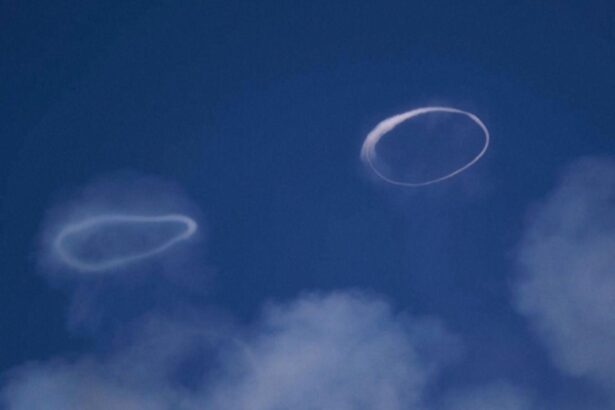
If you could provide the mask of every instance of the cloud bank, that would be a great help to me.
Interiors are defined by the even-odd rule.
[[[288,304],[270,305],[251,334],[239,340],[237,335],[213,333],[206,320],[148,319],[133,338],[127,338],[108,355],[83,357],[76,360],[29,364],[13,371],[2,393],[3,402],[12,410],[50,409],[180,409],[275,410],[280,409],[311,410],[315,409],[358,410],[402,410],[423,408],[424,392],[450,354],[458,349],[458,341],[437,322],[395,313],[383,299],[352,291],[327,294],[307,294]]]
[[[615,161],[608,159],[587,158],[576,162],[567,169],[556,188],[535,211],[519,249],[518,260],[522,276],[516,287],[516,303],[518,310],[529,318],[538,335],[545,345],[555,365],[566,374],[587,379],[599,384],[611,395],[615,396]]]

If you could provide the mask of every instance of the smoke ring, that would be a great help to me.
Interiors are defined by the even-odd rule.
[[[419,187],[426,186],[443,181],[463,172],[473,165],[484,155],[488,148],[490,141],[490,135],[488,130],[484,123],[474,114],[466,111],[450,107],[431,106],[419,108],[392,116],[380,122],[367,136],[361,148],[361,160],[370,167],[376,175],[387,182],[396,185],[411,187]],[[400,124],[405,121],[421,115],[434,112],[439,112],[459,114],[463,115],[470,119],[480,127],[483,133],[484,139],[484,145],[478,154],[470,161],[461,167],[443,176],[423,182],[409,182],[398,180],[388,177],[378,170],[374,163],[374,159],[376,155],[375,148],[381,138]]]
[[[53,245],[55,250],[62,261],[67,265],[77,270],[91,272],[103,271],[115,268],[153,256],[166,250],[178,243],[191,237],[196,231],[198,226],[195,220],[187,216],[180,214],[171,214],[155,216],[150,216],[119,214],[106,214],[85,219],[80,222],[67,225],[59,232],[54,241]],[[185,225],[185,230],[162,244],[147,251],[133,254],[128,256],[111,258],[102,262],[98,262],[94,263],[81,260],[70,253],[64,246],[65,240],[73,235],[77,235],[89,229],[95,229],[96,227],[111,223],[163,223],[166,222],[175,222]]]

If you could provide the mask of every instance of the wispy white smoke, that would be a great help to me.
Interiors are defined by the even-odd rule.
[[[164,266],[190,259],[188,239],[195,243],[199,215],[199,211],[176,186],[158,178],[122,175],[98,180],[76,194],[62,200],[48,212],[41,234],[41,271],[45,274],[61,278],[79,275],[110,274],[132,270],[146,271],[153,266]],[[156,263],[147,265],[152,261]]]
[[[52,284],[66,289],[71,296],[68,321],[71,329],[106,334],[140,316],[155,310],[173,310],[194,300],[203,300],[208,288],[206,284],[208,270],[204,263],[203,232],[199,209],[192,204],[178,187],[159,178],[130,175],[119,175],[95,181],[73,195],[66,195],[46,214],[40,239],[40,272],[51,280]]]
[[[546,345],[556,365],[565,373],[595,381],[615,397],[615,162],[610,159],[583,159],[571,166],[563,176],[558,186],[535,211],[521,246],[518,259],[523,276],[516,287],[517,304],[519,311],[528,316],[537,332]]]

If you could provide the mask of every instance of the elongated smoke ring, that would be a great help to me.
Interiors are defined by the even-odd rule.
[[[367,136],[363,144],[361,151],[361,160],[368,165],[377,176],[392,184],[411,187],[418,187],[425,186],[440,182],[450,178],[464,171],[473,165],[484,155],[488,148],[490,141],[490,135],[488,130],[484,123],[475,115],[469,112],[450,107],[423,107],[399,114],[388,118],[379,123]],[[483,132],[484,138],[484,144],[480,152],[470,161],[461,167],[443,176],[427,181],[419,182],[415,183],[396,180],[386,176],[378,170],[374,163],[374,159],[376,155],[375,148],[382,137],[403,122],[412,118],[425,114],[436,112],[461,114],[469,118],[480,127]]]
[[[156,216],[149,216],[118,214],[107,214],[92,217],[76,223],[65,226],[58,234],[55,239],[53,245],[56,252],[64,263],[73,268],[82,271],[94,272],[107,270],[119,267],[126,264],[147,258],[164,251],[181,241],[188,239],[196,232],[198,225],[193,219],[187,216],[179,214],[171,214]],[[102,262],[92,263],[78,259],[64,248],[64,242],[69,236],[77,234],[86,230],[94,228],[98,225],[102,225],[110,223],[163,223],[166,222],[175,222],[185,225],[185,230],[164,243],[145,252],[138,253],[128,256],[110,259]]]

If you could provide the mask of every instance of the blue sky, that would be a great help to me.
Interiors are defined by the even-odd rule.
[[[367,339],[365,366],[407,360],[407,367],[388,375],[385,364],[370,385],[386,384],[395,392],[404,391],[408,380],[420,379],[415,396],[363,405],[365,409],[490,408],[491,399],[514,408],[611,409],[615,376],[601,365],[615,362],[601,347],[615,341],[613,315],[606,310],[615,275],[607,252],[613,242],[612,188],[615,121],[610,104],[615,91],[614,6],[606,1],[513,2],[450,1],[320,2],[115,2],[11,2],[2,5],[0,80],[0,254],[4,263],[0,280],[0,367],[6,409],[38,408],[22,397],[58,396],[57,408],[70,408],[65,387],[80,382],[76,374],[112,374],[118,363],[144,360],[129,353],[143,344],[144,334],[178,333],[178,347],[189,329],[209,327],[258,353],[259,370],[245,370],[246,380],[237,375],[237,352],[209,348],[203,367],[225,375],[208,382],[209,370],[185,368],[169,380],[144,381],[141,372],[128,375],[124,386],[135,408],[153,408],[140,399],[141,389],[174,391],[156,402],[177,404],[180,381],[195,378],[202,384],[184,408],[202,405],[270,410],[297,407],[292,398],[322,390],[317,384],[274,383],[278,353],[299,363],[287,371],[304,381],[303,360],[314,366],[310,374],[333,373],[333,381],[351,386],[361,371],[341,356],[335,370],[326,369],[327,361],[305,359],[302,317],[314,329],[330,320],[339,327],[317,332],[310,350],[349,342],[344,323]],[[364,137],[383,118],[427,104],[453,106],[476,113],[490,129],[493,143],[484,158],[462,175],[424,189],[406,189],[379,182],[358,157]],[[199,221],[199,238],[155,261],[94,278],[79,276],[66,267],[49,263],[48,237],[69,221],[100,212],[186,213]],[[271,390],[284,392],[283,399],[263,394],[259,405],[224,401],[225,392],[252,398]],[[442,147],[424,165],[453,163],[466,154]],[[349,386],[344,397],[310,405],[314,408],[363,408],[344,399],[357,393]],[[89,381],[107,396],[125,400],[102,376]],[[66,382],[36,393],[46,376]],[[563,277],[549,275],[556,261],[573,254],[573,260],[556,268]],[[207,332],[190,343],[215,346]],[[593,346],[590,358],[578,353],[579,346]],[[426,337],[430,346],[443,346],[439,353],[422,348]],[[587,307],[566,316],[566,305]],[[38,362],[33,370],[23,370],[26,362]],[[572,339],[561,327],[574,328]],[[582,219],[586,208],[594,218]]]

